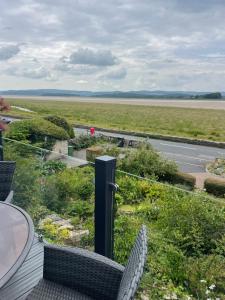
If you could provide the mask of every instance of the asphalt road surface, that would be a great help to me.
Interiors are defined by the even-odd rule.
[[[159,152],[165,157],[176,162],[181,172],[192,173],[200,173],[205,172],[205,165],[214,160],[219,157],[225,157],[225,149],[213,147],[199,145],[195,145],[177,142],[165,141],[167,140],[152,139],[140,137],[130,135],[111,133],[107,132],[95,131],[96,134],[102,134],[108,136],[122,138],[139,141],[147,141]],[[86,134],[88,129],[75,128],[75,132],[81,134]]]

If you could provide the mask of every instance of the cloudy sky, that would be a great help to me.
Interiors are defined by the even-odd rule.
[[[54,88],[80,90],[154,90],[158,89],[169,90],[189,90],[220,91],[225,90],[225,0],[219,0],[53,0],[0,0],[0,90],[9,89]]]

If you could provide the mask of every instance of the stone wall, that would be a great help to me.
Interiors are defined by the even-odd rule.
[[[61,141],[58,140],[53,147],[52,152],[48,155],[47,160],[52,160],[59,159],[66,155],[67,157],[68,153],[68,142],[67,140]]]

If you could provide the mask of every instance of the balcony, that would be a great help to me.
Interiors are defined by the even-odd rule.
[[[19,142],[5,140],[4,151],[5,161],[0,161],[0,193],[1,197],[0,210],[0,298],[5,300],[24,299],[131,299],[136,291],[142,274],[147,251],[146,230],[143,226],[138,235],[126,267],[113,261],[113,230],[114,216],[113,211],[115,180],[115,159],[108,156],[104,156],[97,159],[91,172],[83,169],[70,169],[70,175],[73,176],[73,172],[84,172],[89,181],[83,184],[85,188],[91,188],[95,195],[95,211],[90,212],[92,221],[95,228],[94,236],[88,236],[70,239],[66,236],[56,239],[60,245],[52,245],[53,235],[48,236],[48,230],[42,228],[41,224],[51,216],[55,218],[54,222],[65,228],[58,230],[58,234],[77,233],[79,225],[68,224],[76,230],[69,230],[62,221],[69,221],[54,215],[46,215],[46,212],[38,214],[35,205],[37,198],[43,205],[46,195],[46,191],[50,191],[46,181],[46,176],[54,175],[57,167],[68,168],[63,164],[46,161],[50,151],[34,148]],[[74,245],[87,247],[89,250],[74,247]],[[11,190],[12,178],[15,170],[14,183]],[[63,211],[63,206],[58,202],[59,210]],[[41,232],[46,233],[43,240]],[[29,205],[29,198],[32,203],[33,207]]]
[[[107,171],[107,157],[77,168],[64,162],[73,158],[58,154],[63,158],[63,163],[60,159],[48,160],[48,150],[25,144],[21,142],[4,139],[4,159],[8,161],[16,161],[16,166],[12,188],[14,209],[26,216],[21,209],[26,211],[31,218],[35,229],[33,241],[21,265],[12,266],[13,275],[5,279],[5,283],[1,287],[0,299],[5,299],[6,292],[10,292],[10,299],[26,299],[43,275],[43,256],[45,251],[47,257],[52,257],[51,253],[57,253],[59,259],[50,259],[46,266],[51,269],[55,266],[59,269],[49,273],[51,280],[61,278],[64,273],[56,276],[57,272],[64,269],[56,263],[62,262],[64,256],[58,251],[57,247],[77,248],[82,249],[72,254],[76,257],[88,252],[88,259],[97,253],[104,256],[103,261],[113,258],[114,262],[110,261],[116,271],[117,285],[121,277],[137,235],[142,224],[146,224],[150,235],[148,242],[150,251],[137,297],[159,299],[162,294],[166,297],[175,297],[173,293],[192,294],[194,300],[197,292],[204,299],[206,289],[222,298],[224,291],[224,278],[223,271],[224,251],[224,199],[210,196],[203,192],[187,189],[182,186],[173,185],[157,181],[153,178],[142,178],[138,175],[130,174],[118,167],[113,171]],[[174,288],[180,285],[185,289],[181,292],[174,292]],[[9,190],[4,197],[8,202],[11,198],[12,194]],[[42,280],[37,288],[41,291],[46,287]],[[77,265],[77,263],[66,263],[66,269]],[[115,194],[115,200],[101,201]],[[71,268],[70,275],[78,276],[75,269]],[[95,203],[96,197],[100,199],[99,205]],[[120,187],[116,192],[115,181]],[[104,282],[105,275],[102,275],[100,282]],[[97,295],[97,299],[108,299],[101,296]],[[72,277],[72,282],[77,282],[76,277]],[[109,159],[109,163],[113,166],[114,162]],[[97,277],[88,271],[92,278]],[[212,291],[208,288],[217,285]],[[56,284],[65,285],[63,281]],[[111,229],[114,221],[114,230]],[[4,206],[12,204],[3,203]]]

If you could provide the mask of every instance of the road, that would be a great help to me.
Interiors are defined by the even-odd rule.
[[[205,172],[205,166],[216,158],[221,157],[225,157],[225,149],[218,148],[214,147],[195,145],[156,139],[146,139],[146,138],[129,135],[112,133],[99,131],[96,131],[96,134],[102,134],[108,136],[128,139],[129,140],[142,141],[146,141],[150,143],[159,153],[165,157],[176,162],[180,171],[188,173],[201,173]],[[75,132],[81,134],[86,134],[88,130],[79,128],[75,128]]]

